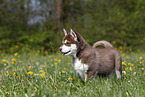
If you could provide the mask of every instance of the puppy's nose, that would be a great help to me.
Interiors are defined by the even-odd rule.
[[[60,47],[59,50],[60,52],[62,49],[62,47]]]

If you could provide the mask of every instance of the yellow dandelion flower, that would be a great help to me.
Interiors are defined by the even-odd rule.
[[[113,41],[112,44],[116,44],[116,41]]]
[[[58,62],[61,62],[61,59],[59,59]]]
[[[6,94],[9,94],[9,91],[7,91]]]
[[[119,49],[123,49],[122,45],[121,47],[120,45]]]
[[[43,70],[40,70],[41,73],[43,73]]]
[[[64,70],[66,69],[65,67]]]
[[[139,57],[140,61],[142,58],[143,57]]]
[[[14,53],[14,56],[17,56],[18,54],[18,52]]]
[[[8,63],[7,59],[6,62],[7,63]]]
[[[54,65],[57,65],[57,62],[55,62]]]
[[[14,58],[12,58],[12,61],[15,62],[17,60]]]
[[[16,71],[16,69],[12,70],[15,71]]]
[[[127,68],[124,69],[127,70],[128,70],[128,66]]]
[[[19,61],[21,63],[24,61]]]
[[[131,66],[134,66],[134,64],[131,64]]]
[[[39,49],[37,52],[38,53],[40,53]]]
[[[121,62],[123,63],[121,64],[125,66],[127,64],[125,62]]]
[[[16,63],[14,62],[14,61],[10,63],[12,64]]]
[[[29,71],[28,74],[32,75],[35,74],[31,71]]]
[[[66,63],[69,65],[70,65],[70,63]]]
[[[32,66],[29,66],[29,68],[32,68]]]
[[[43,72],[44,73],[40,74],[41,77],[45,77],[43,76],[47,73]]]
[[[2,59],[3,62],[8,63],[8,61],[4,59]]]
[[[123,53],[122,56],[125,56],[125,53]]]
[[[126,76],[126,73],[122,74],[125,76]]]
[[[144,63],[140,61],[139,63],[141,64]]]
[[[25,66],[22,67],[25,68]]]
[[[14,49],[12,46],[10,49]]]
[[[15,48],[18,48],[18,45],[16,45]]]
[[[62,70],[62,73],[64,73],[66,72]]]
[[[29,70],[31,70],[32,66],[29,66]]]
[[[12,73],[15,75],[16,73],[17,72]]]
[[[7,60],[3,59],[1,60],[4,62]]]
[[[7,75],[8,78],[9,74],[9,72]]]
[[[131,65],[131,63],[128,63],[128,65]]]
[[[10,66],[7,66],[7,68],[10,68]]]
[[[50,61],[52,62],[54,60],[51,59]]]
[[[45,51],[45,55],[46,54],[49,52]]]
[[[41,66],[44,67],[45,67],[45,65]]]
[[[68,80],[75,80],[72,78],[68,78]]]
[[[7,77],[11,75],[12,75],[12,73],[8,73],[7,76]]]
[[[130,68],[130,71],[134,70],[132,69],[134,68]]]
[[[34,92],[36,93],[38,90],[36,88]]]
[[[54,61],[57,61],[57,59],[54,59]]]

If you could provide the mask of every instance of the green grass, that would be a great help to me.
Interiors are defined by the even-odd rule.
[[[145,53],[141,53],[122,54],[123,60],[123,70],[124,72],[121,81],[114,78],[104,78],[96,79],[89,81],[84,84],[81,82],[73,68],[72,64],[71,66],[72,61],[71,57],[65,56],[59,55],[61,54],[49,55],[44,55],[39,52],[35,52],[31,53],[17,53],[9,54],[1,53],[0,60],[0,97],[2,96],[19,97],[33,97],[31,96],[40,97],[65,97],[69,96],[74,97],[125,97],[145,97],[145,74],[144,67]]]

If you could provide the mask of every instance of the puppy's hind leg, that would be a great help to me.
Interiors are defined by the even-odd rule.
[[[120,71],[116,70],[116,73],[117,79],[121,78],[121,74]]]
[[[115,70],[117,79],[121,78],[122,70],[122,64],[121,57],[118,53],[115,57]]]

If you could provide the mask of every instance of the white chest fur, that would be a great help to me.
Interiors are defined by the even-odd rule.
[[[81,59],[80,61],[77,57],[74,61],[74,68],[81,78],[82,80],[86,80],[87,78],[86,73],[88,69],[89,66],[87,64],[83,64],[81,61]]]

